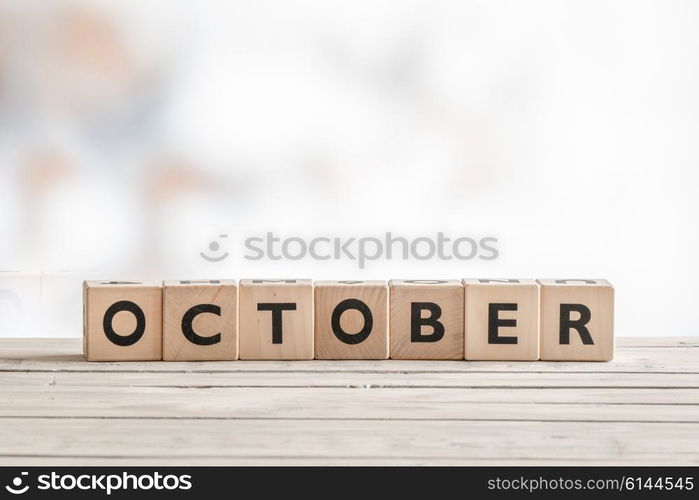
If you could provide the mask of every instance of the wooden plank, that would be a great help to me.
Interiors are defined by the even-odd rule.
[[[197,373],[161,373],[157,372],[137,373],[69,373],[62,372],[50,373],[0,373],[0,387],[9,390],[17,386],[25,387],[51,385],[71,386],[178,387],[212,388],[217,387],[246,387],[250,388],[269,387],[299,388],[304,387],[412,388],[447,388],[458,389],[483,388],[516,390],[523,388],[687,388],[699,389],[699,375],[680,373],[618,373],[613,376],[603,373],[523,373],[509,372],[475,373],[443,372],[432,373],[338,372],[328,372],[318,375],[292,371],[280,372]]]
[[[443,401],[459,401],[475,403],[511,403],[534,404],[540,403],[563,404],[588,404],[592,403],[628,405],[688,405],[699,406],[699,388],[676,388],[672,389],[639,387],[635,388],[560,388],[556,387],[538,388],[494,389],[490,387],[457,388],[383,388],[374,386],[285,388],[273,387],[190,387],[121,385],[117,383],[111,386],[96,385],[12,385],[0,388],[0,399],[7,402],[8,407],[20,398],[35,398],[38,405],[49,402],[65,393],[78,393],[84,395],[84,401],[93,402],[87,396],[118,398],[118,404],[129,404],[129,395],[149,394],[152,403],[161,395],[168,393],[177,394],[191,401],[206,401],[209,396],[223,400],[248,400],[259,395],[263,398],[270,394],[279,399],[287,397],[293,401],[300,394],[315,394],[317,398],[344,399],[347,403],[355,404],[355,399],[370,398],[386,398],[393,394],[401,395],[405,398],[425,398]]]
[[[699,347],[699,336],[680,337],[678,336],[670,336],[666,337],[616,337],[617,348],[628,348],[651,347],[658,348],[668,348]]]
[[[208,373],[212,372],[227,373],[247,372],[252,373],[295,372],[313,374],[361,372],[382,373],[435,373],[444,372],[467,373],[479,372],[584,373],[674,373],[699,374],[699,350],[694,348],[660,349],[644,347],[619,350],[614,361],[606,363],[586,362],[543,362],[420,361],[394,360],[370,361],[260,361],[175,362],[85,362],[80,354],[34,352],[30,350],[5,350],[0,347],[0,372],[23,372],[32,371],[55,372],[99,372],[114,373],[121,372],[154,373],[195,372]]]
[[[6,403],[0,407],[0,418],[28,417],[54,417],[89,418],[198,418],[204,421],[218,419],[238,420],[260,418],[286,420],[310,419],[319,420],[342,419],[390,420],[529,421],[581,421],[676,422],[699,423],[699,390],[691,390],[691,397],[681,391],[664,391],[666,403],[650,403],[643,401],[647,396],[636,397],[634,402],[618,402],[621,391],[601,394],[597,391],[557,391],[557,397],[541,397],[550,391],[531,390],[523,397],[512,398],[509,391],[461,391],[433,389],[395,389],[373,390],[349,389],[259,389],[253,390],[236,388],[216,389],[148,388],[139,387],[61,388],[54,387],[41,390],[0,391],[0,398]]]
[[[369,459],[377,462],[394,463],[398,459],[416,463],[442,463],[447,460],[453,463],[498,463],[559,461],[568,464],[593,461],[597,463],[624,463],[683,464],[699,462],[699,428],[696,424],[676,423],[503,422],[461,422],[341,420],[285,421],[271,420],[207,421],[205,426],[199,420],[92,419],[3,419],[0,456],[22,463],[22,458],[92,458],[105,460],[132,458],[146,458],[191,464],[204,460],[212,460],[222,464],[251,459],[276,463],[291,459],[326,464],[338,458],[360,464]]]
[[[79,339],[0,340],[0,464],[407,464],[699,464],[699,342],[695,339],[621,339],[613,363],[383,361],[86,363],[80,354]]]

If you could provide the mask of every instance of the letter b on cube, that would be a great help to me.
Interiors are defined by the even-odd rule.
[[[463,312],[464,288],[459,280],[390,280],[390,338],[392,359],[420,359],[447,360],[463,359],[464,349],[464,329]]]

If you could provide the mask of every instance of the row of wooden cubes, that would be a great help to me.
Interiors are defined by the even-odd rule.
[[[599,279],[571,280],[487,279],[365,281],[245,280],[238,285],[234,280],[178,281],[154,282],[88,281],[84,283],[84,354],[89,361],[163,360],[298,360],[325,359],[532,360],[608,361],[613,358],[613,288],[608,281]]]

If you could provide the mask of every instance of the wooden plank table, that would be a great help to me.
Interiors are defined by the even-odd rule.
[[[80,339],[0,339],[0,464],[47,465],[90,464],[645,464],[699,464],[699,338],[620,338],[613,363],[425,361],[159,362],[87,363],[82,359]]]

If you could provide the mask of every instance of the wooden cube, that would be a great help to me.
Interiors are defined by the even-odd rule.
[[[311,280],[301,279],[278,280],[246,279],[239,282],[239,328],[240,360],[313,360],[314,352],[313,321],[314,320],[313,285]]]
[[[384,281],[353,281],[321,281],[315,283],[315,359],[388,359],[389,351],[388,328],[388,287]]]
[[[614,354],[614,334],[613,330],[614,288],[608,281],[603,279],[542,279],[537,281],[541,284],[541,360],[591,361],[610,361]]]
[[[464,287],[459,280],[391,280],[389,284],[390,290],[390,358],[395,359],[441,359],[446,360],[463,359],[464,353]]]
[[[238,358],[238,290],[235,280],[181,280],[179,281],[165,281],[163,288],[163,360],[234,360]]]
[[[540,323],[539,300],[539,286],[535,280],[527,279],[465,279],[465,359],[470,360],[539,360],[539,327]]]
[[[87,361],[111,361],[158,360],[162,359],[162,287],[160,282],[90,281],[85,281],[83,287],[84,331],[84,353]]]

